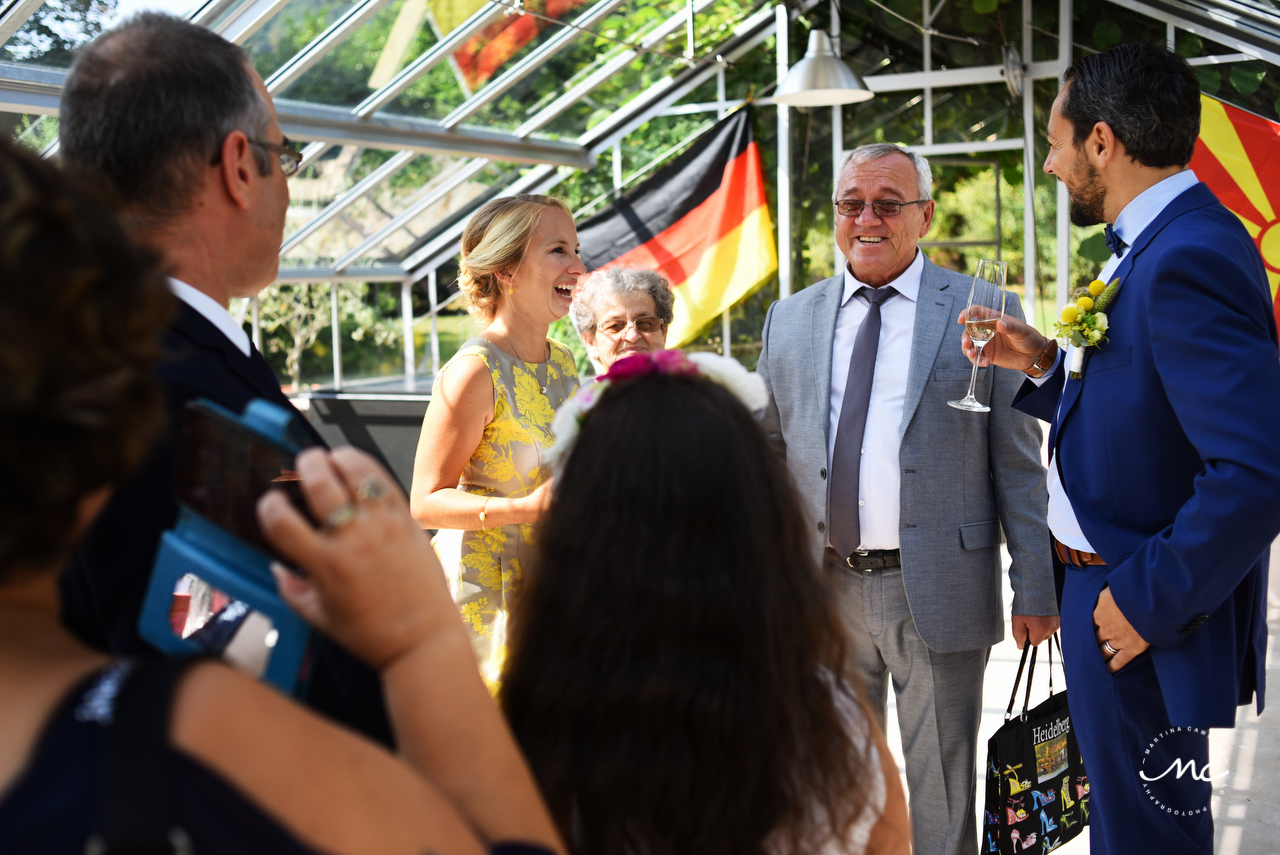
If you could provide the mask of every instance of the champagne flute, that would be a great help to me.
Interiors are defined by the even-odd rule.
[[[984,413],[990,411],[990,407],[983,404],[974,396],[977,372],[981,358],[982,349],[995,335],[997,322],[1003,318],[1007,292],[1005,288],[1007,266],[1005,262],[981,258],[978,263],[971,288],[966,316],[966,330],[977,351],[967,395],[963,399],[947,402],[951,406],[965,411]]]

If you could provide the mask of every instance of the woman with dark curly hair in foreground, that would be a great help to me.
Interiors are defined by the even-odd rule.
[[[92,194],[75,188],[49,165],[0,143],[0,617],[0,852],[51,855],[92,851],[177,851],[255,853],[547,853],[538,845],[488,846],[487,841],[518,840],[555,847],[557,838],[528,772],[476,670],[466,635],[430,547],[385,470],[356,450],[308,451],[297,458],[304,494],[316,519],[352,502],[351,522],[317,531],[277,492],[264,497],[257,510],[265,535],[308,576],[278,572],[281,594],[303,617],[380,671],[402,756],[398,758],[216,662],[112,661],[75,641],[59,623],[58,570],[113,488],[141,461],[162,420],[161,390],[154,376],[160,330],[173,308],[167,285]],[[98,781],[105,770],[131,785],[123,790],[150,798],[122,798]],[[137,837],[145,814],[159,837]],[[148,763],[136,757],[153,736]]]
[[[502,678],[501,702],[561,831],[576,855],[756,855],[908,852],[909,833],[901,786],[883,740],[846,678],[847,645],[826,581],[808,559],[803,524],[790,483],[750,411],[729,390],[706,378],[677,350],[630,356],[568,403],[557,417],[557,453],[570,444],[549,511],[539,532],[537,558],[512,615],[509,654]],[[701,372],[716,372],[737,388],[759,378],[696,353]]]

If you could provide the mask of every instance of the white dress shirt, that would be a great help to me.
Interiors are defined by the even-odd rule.
[[[1135,197],[1117,217],[1112,229],[1118,237],[1131,247],[1146,229],[1174,199],[1198,183],[1195,173],[1188,169],[1162,180]],[[1061,482],[1058,465],[1049,465],[1048,490],[1049,496],[1047,520],[1050,531],[1057,540],[1067,546],[1083,552],[1096,552],[1083,533]],[[1108,284],[1112,275],[1123,260],[1113,255],[1096,278]],[[1051,370],[1042,378],[1033,381],[1040,385],[1051,375]],[[1070,345],[1067,354],[1061,355],[1060,359],[1070,358]]]
[[[899,549],[900,485],[899,455],[906,386],[911,357],[917,303],[925,257],[917,250],[914,261],[899,278],[887,284],[899,293],[881,304],[881,328],[862,448],[859,493],[859,518],[862,549]],[[854,295],[865,284],[857,281],[846,264],[843,292],[833,339],[828,444],[828,471],[832,458],[855,338],[868,314],[869,304],[865,297]]]
[[[223,306],[203,292],[180,280],[171,277],[167,280],[174,295],[211,322],[214,326],[224,333],[227,337],[246,357],[250,355],[250,337]]]

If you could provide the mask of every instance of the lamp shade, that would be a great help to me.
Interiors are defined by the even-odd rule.
[[[875,97],[860,77],[834,53],[830,39],[825,31],[813,29],[810,33],[808,49],[804,57],[790,69],[775,91],[772,101],[793,106],[831,106],[859,102]]]

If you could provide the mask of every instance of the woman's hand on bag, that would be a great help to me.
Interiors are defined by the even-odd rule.
[[[401,491],[386,470],[364,452],[348,447],[335,450],[309,449],[298,456],[297,465],[303,496],[320,527],[313,526],[280,491],[270,491],[258,501],[258,519],[268,541],[283,555],[305,571],[305,578],[278,566],[273,567],[282,598],[308,622],[343,645],[374,668],[382,670],[419,645],[444,632],[463,630],[428,537],[410,516]]]

